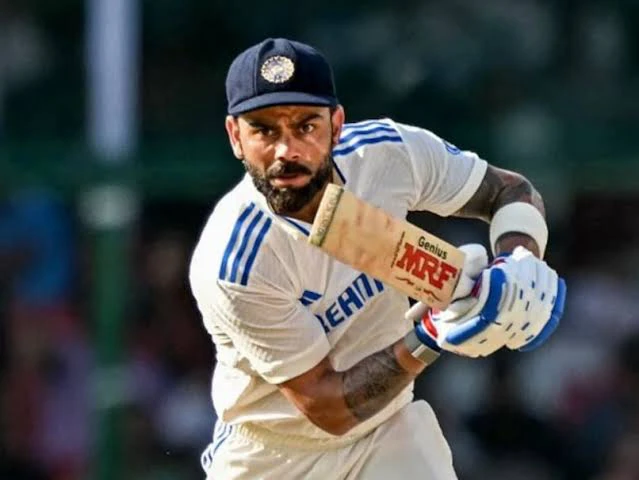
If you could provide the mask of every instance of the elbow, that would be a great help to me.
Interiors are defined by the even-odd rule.
[[[307,416],[307,418],[319,428],[324,431],[334,436],[342,436],[348,433],[356,424],[345,421],[326,420],[315,417]]]
[[[334,371],[329,361],[326,357],[322,362],[312,369],[305,373],[280,385],[280,391],[309,421],[322,430],[334,436],[343,436],[359,423],[358,418],[350,411],[343,394],[342,374]]]
[[[358,423],[349,411],[343,409],[335,405],[328,405],[323,402],[312,402],[300,409],[307,419],[320,429],[334,436],[342,436],[348,433]]]
[[[327,428],[323,428],[324,431],[334,436],[338,436],[339,437],[344,435],[350,431],[353,427],[351,426],[341,426],[338,428],[333,428],[335,427]]]

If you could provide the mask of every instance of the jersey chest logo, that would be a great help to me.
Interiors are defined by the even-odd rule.
[[[326,333],[337,327],[350,318],[363,308],[369,302],[379,294],[384,291],[384,287],[383,283],[364,274],[360,274],[346,289],[340,293],[324,312],[314,314],[322,326]],[[316,292],[305,290],[299,300],[303,305],[308,306],[320,299],[322,295]]]

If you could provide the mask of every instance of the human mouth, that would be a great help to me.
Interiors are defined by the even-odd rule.
[[[306,173],[297,172],[299,173],[287,173],[278,175],[271,178],[271,183],[274,187],[279,188],[283,188],[300,187],[305,186],[308,182],[310,175]]]

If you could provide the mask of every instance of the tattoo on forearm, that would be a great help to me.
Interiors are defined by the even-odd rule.
[[[504,186],[504,182],[494,169],[489,166],[486,172],[485,176],[478,189],[468,202],[455,214],[458,216],[480,218],[488,222],[491,217],[491,206],[495,204],[496,200]]]
[[[517,173],[489,166],[482,182],[476,193],[456,214],[457,216],[479,218],[489,222],[495,212],[506,204],[518,201],[530,203],[537,208],[544,214],[545,210],[541,196],[527,179]]]
[[[414,379],[415,375],[408,372],[399,365],[394,352],[393,345],[364,359],[350,369],[344,372],[343,383],[345,401],[354,416],[361,421],[368,419],[381,410]]]

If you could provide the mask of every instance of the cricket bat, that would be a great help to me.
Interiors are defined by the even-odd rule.
[[[463,267],[465,254],[454,246],[406,221],[392,216],[381,209],[370,205],[339,185],[329,184],[321,200],[308,240],[312,244],[338,260],[395,288],[409,296],[434,308],[445,309],[449,304]]]

